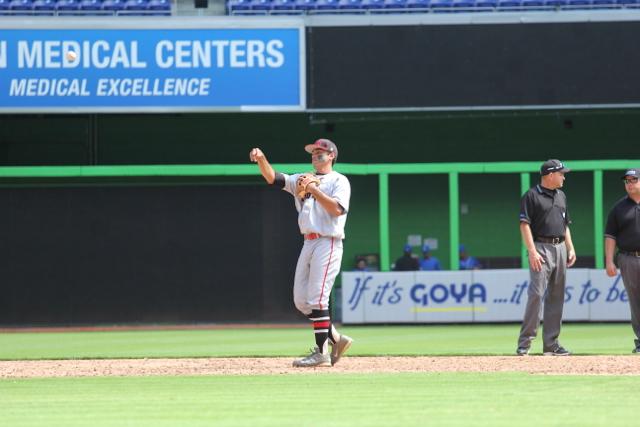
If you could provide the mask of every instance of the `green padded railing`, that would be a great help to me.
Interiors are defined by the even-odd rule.
[[[389,174],[447,174],[449,183],[450,249],[451,270],[457,270],[459,263],[459,174],[498,173],[520,174],[520,189],[522,195],[530,186],[530,173],[538,172],[541,162],[493,162],[491,163],[444,163],[354,164],[338,163],[335,169],[348,175],[378,175],[379,185],[379,207],[380,259],[382,271],[388,271],[390,264],[389,237]],[[71,178],[80,179],[84,178],[214,176],[254,176],[260,173],[254,163],[240,165],[153,165],[131,166],[74,166],[0,167],[0,186],[3,179],[38,178]],[[603,170],[621,170],[639,165],[640,160],[578,160],[564,162],[574,171],[593,171],[593,194],[595,253],[596,268],[604,268],[603,225]],[[302,164],[273,164],[276,170],[287,173],[292,173],[309,170],[311,166],[307,163]],[[528,260],[523,246],[521,255],[523,268],[527,268]]]

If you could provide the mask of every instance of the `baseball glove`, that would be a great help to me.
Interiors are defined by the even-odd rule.
[[[314,175],[310,173],[302,173],[298,178],[296,182],[296,192],[299,198],[304,199],[308,193],[307,188],[311,183],[315,183],[316,185],[320,185],[320,180]]]

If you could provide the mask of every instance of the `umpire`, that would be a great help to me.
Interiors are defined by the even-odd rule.
[[[522,198],[520,212],[520,231],[528,252],[530,278],[527,303],[518,342],[517,355],[524,356],[529,353],[531,343],[535,337],[544,311],[543,344],[543,355],[564,356],[571,354],[558,343],[561,328],[565,289],[566,269],[575,263],[576,257],[569,228],[570,219],[567,207],[566,195],[560,189],[563,185],[566,173],[570,171],[563,163],[556,159],[551,159],[543,163],[540,170],[541,182],[526,192]]]
[[[630,306],[632,327],[636,337],[633,353],[640,353],[640,185],[639,181],[640,169],[628,169],[623,176],[624,183],[627,196],[617,202],[611,210],[608,216],[605,232],[605,243],[606,271],[609,277],[617,276],[617,268],[614,259],[614,251],[617,245],[618,251],[616,260],[620,270]]]

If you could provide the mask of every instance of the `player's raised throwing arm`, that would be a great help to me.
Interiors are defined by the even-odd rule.
[[[272,184],[274,183],[276,174],[263,152],[258,148],[254,148],[250,151],[249,156],[251,161],[258,164],[260,171],[267,183]]]

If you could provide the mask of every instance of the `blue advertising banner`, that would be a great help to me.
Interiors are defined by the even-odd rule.
[[[214,110],[304,110],[304,32],[301,26],[295,24],[272,28],[120,28],[0,29],[0,111],[67,111],[74,108],[83,111],[191,111]]]

